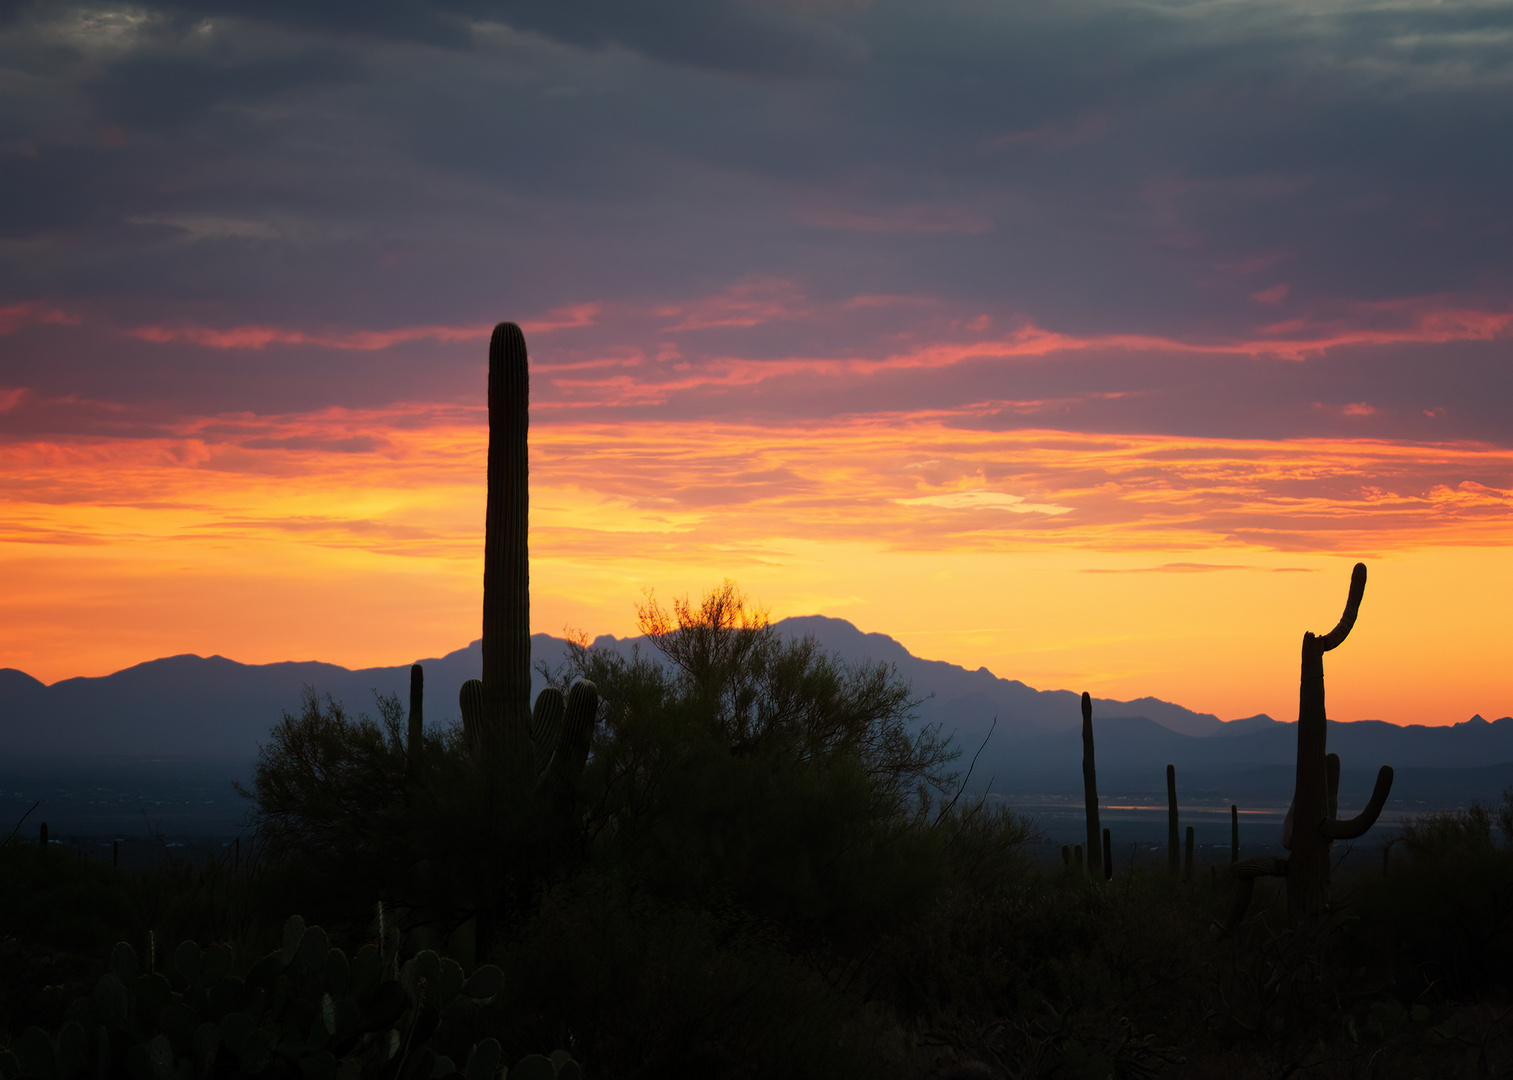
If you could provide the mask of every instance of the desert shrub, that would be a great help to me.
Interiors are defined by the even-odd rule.
[[[698,607],[681,598],[668,613],[651,597],[639,609],[638,625],[667,663],[656,663],[636,653],[630,660],[589,646],[584,638],[572,644],[565,668],[546,675],[562,686],[578,675],[593,680],[606,700],[604,738],[614,742],[625,723],[635,725],[651,714],[672,714],[690,734],[696,729],[732,755],[790,760],[802,765],[819,764],[842,755],[851,757],[869,775],[880,798],[906,802],[920,787],[943,791],[954,778],[949,766],[960,754],[935,724],[916,725],[912,711],[918,703],[893,666],[866,662],[854,666],[826,653],[811,636],[786,640],[779,636],[765,611],[753,608],[730,580],[707,593]]]
[[[563,670],[546,673],[561,686],[574,677],[590,678],[601,690],[604,720],[586,776],[596,856],[671,903],[739,905],[756,917],[774,920],[806,942],[823,941],[848,953],[869,948],[874,937],[921,915],[959,873],[989,879],[1022,868],[1023,821],[978,801],[952,803],[956,750],[934,725],[916,724],[909,687],[888,665],[848,665],[825,653],[812,638],[784,641],[728,580],[697,604],[680,599],[669,614],[650,599],[641,609],[641,626],[663,660],[637,652],[628,657],[576,643]]]
[[[1399,996],[1406,1001],[1444,997],[1456,998],[1513,988],[1513,850],[1498,847],[1491,832],[1496,812],[1475,802],[1465,809],[1422,815],[1406,820],[1400,830],[1402,853],[1394,857],[1385,877],[1361,880],[1357,892],[1361,925],[1357,947],[1364,958],[1387,957]]]
[[[495,889],[528,892],[540,860],[529,839],[535,831],[534,808],[524,792],[500,814],[484,813],[483,790],[457,727],[428,730],[415,759],[409,754],[402,706],[394,695],[377,696],[378,718],[350,714],[341,703],[306,687],[300,714],[284,713],[260,752],[251,789],[243,792],[252,802],[251,818],[263,857],[270,906],[306,912],[339,934],[365,926],[378,900],[406,910],[414,921],[450,930],[474,912],[486,870],[505,866],[512,872],[490,880]]]

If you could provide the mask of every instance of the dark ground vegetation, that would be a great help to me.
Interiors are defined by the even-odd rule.
[[[1332,909],[1323,920],[1291,927],[1275,882],[1263,882],[1247,922],[1229,938],[1218,931],[1232,888],[1223,868],[1175,881],[1162,865],[1119,867],[1111,882],[1032,862],[1022,850],[1032,824],[963,792],[965,765],[939,731],[909,724],[910,692],[888,668],[844,666],[808,642],[783,642],[728,584],[697,605],[646,606],[642,618],[665,663],[578,648],[554,682],[589,677],[602,693],[601,718],[569,831],[525,799],[502,816],[483,813],[460,731],[431,730],[419,755],[408,754],[400,703],[382,699],[374,720],[312,695],[273,730],[250,794],[259,839],[241,857],[130,872],[12,839],[0,851],[0,1046],[34,1025],[56,1034],[76,998],[90,996],[118,939],[165,953],[182,939],[228,944],[241,970],[278,946],[286,916],[298,913],[352,953],[376,939],[380,901],[401,954],[432,948],[469,969],[490,961],[505,971],[504,990],[436,1038],[466,1044],[487,1031],[503,1044],[504,1060],[565,1048],[591,1077],[936,1076],[955,1064],[981,1061],[1002,1077],[1476,1077],[1513,1075],[1513,800],[1409,822],[1384,866],[1332,884]],[[489,940],[479,941],[474,914],[486,890],[502,912]]]

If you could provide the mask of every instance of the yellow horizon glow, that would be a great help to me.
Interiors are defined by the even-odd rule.
[[[1513,453],[1477,444],[1404,445],[1372,440],[1230,440],[973,429],[974,410],[866,416],[781,426],[701,420],[620,425],[577,421],[563,409],[532,426],[532,630],[630,636],[642,593],[696,596],[728,576],[774,617],[824,613],[894,637],[915,655],[989,670],[1041,689],[1086,689],[1101,697],[1154,696],[1229,719],[1263,711],[1286,720],[1296,713],[1298,647],[1304,630],[1327,631],[1340,614],[1353,561],[1365,560],[1372,572],[1360,621],[1347,644],[1325,660],[1334,717],[1437,724],[1513,712],[1513,665],[1507,665],[1504,615],[1513,599],[1509,489],[1433,477],[1513,475]],[[11,585],[0,599],[0,662],[47,681],[106,673],[167,654],[216,653],[247,663],[318,659],[352,668],[401,664],[459,649],[479,635],[486,430],[482,410],[420,404],[379,411],[329,410],[295,417],[210,417],[168,437],[1,446],[0,572]]]

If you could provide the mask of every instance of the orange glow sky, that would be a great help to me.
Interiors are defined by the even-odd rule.
[[[696,595],[730,577],[775,617],[823,613],[896,638],[913,652],[1049,688],[1162,698],[1227,718],[1295,715],[1300,635],[1334,625],[1356,560],[1371,567],[1360,623],[1327,666],[1334,717],[1442,724],[1513,714],[1513,187],[1506,18],[1477,0],[1185,3],[1079,0],[1038,6],[931,0],[705,0],[697,5],[592,5],[391,3],[370,8],[60,0],[14,9],[0,50],[0,663],[53,683],[179,653],[391,666],[465,647],[480,625],[487,335],[497,319],[522,322],[532,354],[532,623],[537,632],[631,635],[643,593]]]
[[[707,382],[758,390],[773,382],[875,379],[891,369],[932,370],[980,360],[1012,365],[1027,339],[1042,353],[1082,348],[1083,343],[1026,332],[967,346],[939,344],[865,362],[809,359],[763,364],[731,358],[695,376],[646,372],[642,357],[552,363],[558,320],[525,321],[537,346],[532,437],[533,629],[631,635],[642,591],[697,594],[729,575],[776,617],[823,612],[893,636],[918,655],[988,669],[1042,688],[1086,689],[1107,697],[1157,696],[1231,718],[1262,711],[1286,718],[1294,706],[1298,638],[1333,625],[1355,560],[1372,568],[1364,614],[1348,646],[1329,658],[1335,715],[1437,724],[1504,712],[1513,700],[1505,621],[1513,601],[1509,506],[1513,498],[1513,451],[1473,442],[1410,443],[1372,438],[1230,439],[973,427],[1002,404],[833,416],[801,422],[615,418],[630,403],[657,408]],[[248,662],[319,658],[353,667],[403,663],[455,649],[477,636],[486,419],[482,406],[414,403],[381,408],[196,418],[156,437],[11,442],[2,448],[5,506],[0,571],[14,585],[0,601],[0,662],[48,680],[106,673],[161,654],[218,653]],[[216,344],[257,359],[279,339],[231,332]],[[483,328],[453,335],[482,371]]]

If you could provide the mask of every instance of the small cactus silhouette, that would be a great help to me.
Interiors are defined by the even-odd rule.
[[[1167,764],[1166,771],[1168,802],[1168,853],[1169,875],[1175,878],[1179,872],[1179,851],[1178,806],[1176,788],[1175,765]]]
[[[1087,841],[1087,861],[1089,872],[1095,872],[1103,861],[1100,849],[1100,832],[1093,731],[1092,724],[1092,705],[1089,693],[1083,692],[1081,696],[1083,755],[1082,769],[1084,781]]]
[[[417,662],[411,667],[410,688],[410,708],[408,718],[407,745],[407,755],[412,763],[418,761],[422,750],[423,730],[423,666]]]

